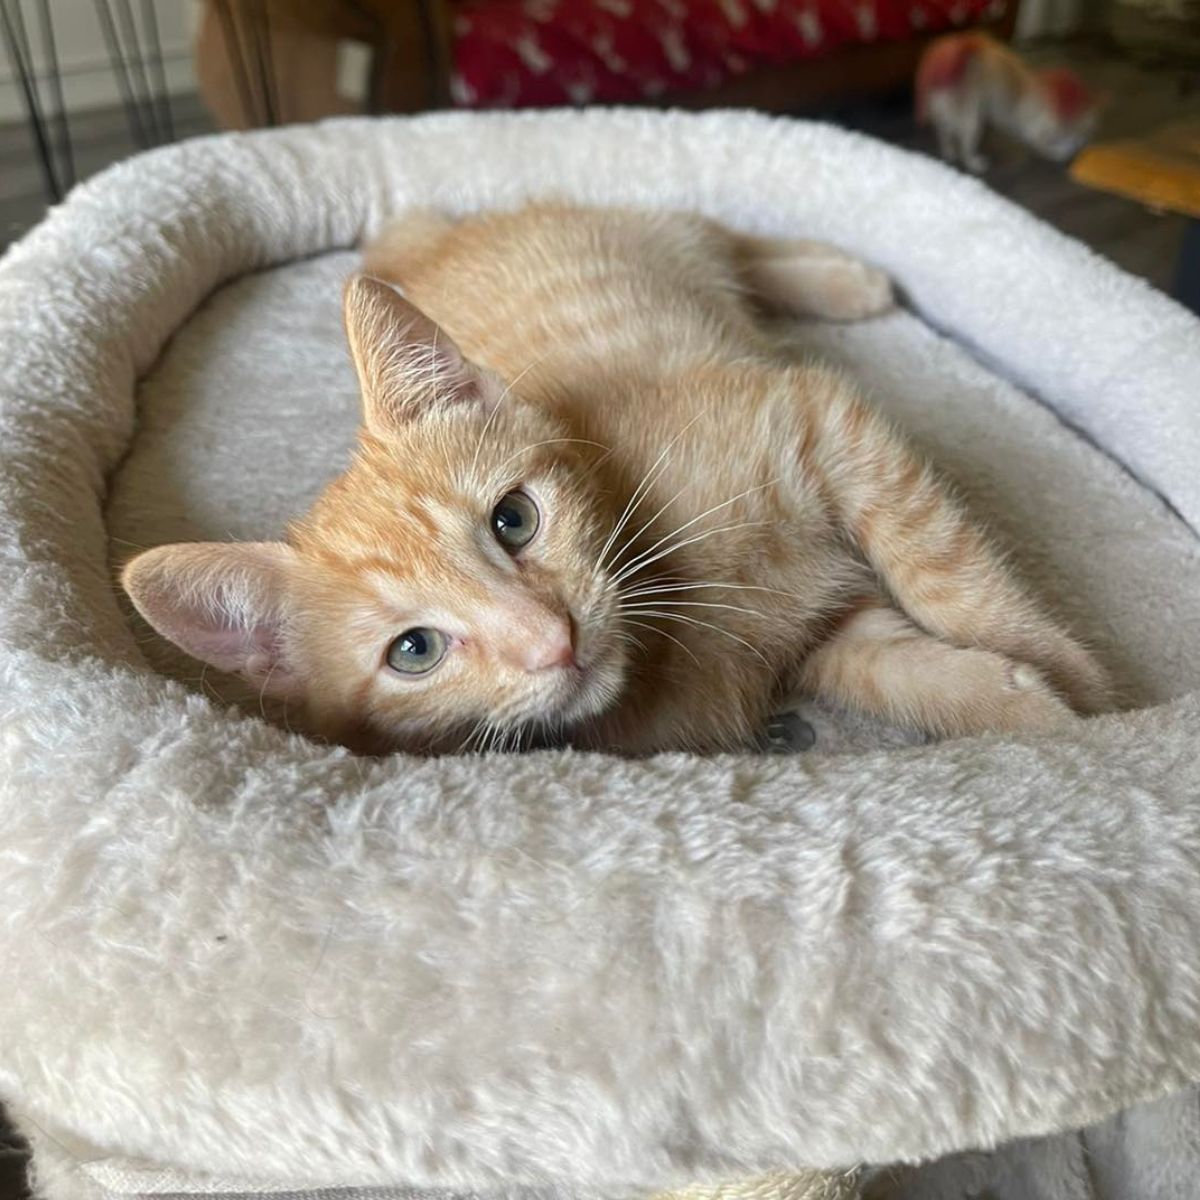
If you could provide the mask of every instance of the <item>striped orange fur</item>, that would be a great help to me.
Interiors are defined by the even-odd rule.
[[[743,747],[797,688],[942,735],[1050,727],[1106,703],[1105,677],[1083,648],[1041,610],[937,478],[838,373],[779,359],[754,318],[759,306],[846,320],[872,315],[891,303],[881,274],[820,243],[741,237],[699,217],[543,205],[454,223],[433,213],[403,217],[365,255],[373,277],[351,279],[344,298],[347,334],[363,392],[364,422],[355,461],[277,545],[159,547],[127,565],[123,583],[149,622],[194,655],[241,673],[306,713],[309,728],[360,747],[447,750],[507,745],[531,736],[630,753]],[[442,657],[421,674],[410,673],[417,643]]]

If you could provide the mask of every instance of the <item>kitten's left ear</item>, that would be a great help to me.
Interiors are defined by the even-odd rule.
[[[296,552],[284,543],[258,543],[192,543],[161,546],[135,556],[123,569],[120,582],[138,610],[154,629],[190,655],[223,671],[239,674],[266,693],[287,698],[301,694],[302,676],[286,647],[286,629],[291,613],[287,582],[296,568]]]
[[[364,274],[351,277],[344,290],[343,315],[351,352],[362,392],[365,423],[370,430],[382,433],[414,419],[431,408],[466,403],[482,403],[499,398],[502,388],[497,378],[468,361],[448,334],[423,312],[388,285]]]

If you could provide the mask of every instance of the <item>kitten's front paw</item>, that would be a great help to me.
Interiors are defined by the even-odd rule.
[[[816,744],[816,732],[811,723],[807,721],[794,708],[776,713],[770,719],[764,734],[760,739],[760,748],[764,753],[779,754],[799,753],[810,749]]]

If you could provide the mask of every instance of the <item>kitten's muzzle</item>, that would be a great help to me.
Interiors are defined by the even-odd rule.
[[[531,674],[564,669],[577,670],[576,647],[576,624],[568,613],[563,616],[528,622],[516,637],[508,639],[502,650],[503,656],[511,665]]]
[[[566,669],[579,670],[575,655],[574,638],[569,624],[565,623],[549,637],[539,640],[530,646],[523,663],[524,669],[532,673],[555,669]]]

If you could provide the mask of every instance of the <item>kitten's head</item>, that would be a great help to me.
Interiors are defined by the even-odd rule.
[[[612,519],[594,478],[595,450],[573,439],[550,411],[527,401],[495,375],[467,361],[444,331],[384,283],[360,276],[347,285],[343,313],[363,396],[364,422],[354,463],[290,529],[287,542],[173,545],[142,553],[128,564],[121,579],[134,604],[156,630],[195,657],[307,710],[313,727],[328,736],[373,747],[452,748],[476,733],[485,741],[495,730],[568,727],[602,711],[619,695],[627,668],[617,621],[617,589],[599,562]]]
[[[1038,73],[1041,90],[1028,117],[1025,127],[1030,144],[1047,157],[1056,161],[1066,161],[1073,157],[1095,134],[1106,98],[1092,91],[1080,77],[1067,68],[1047,68]]]

